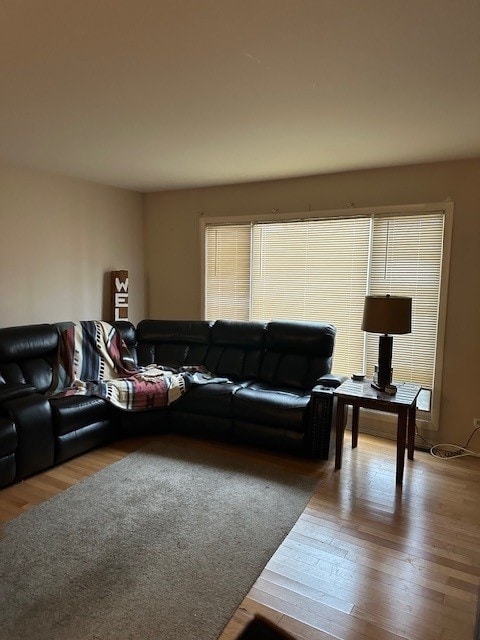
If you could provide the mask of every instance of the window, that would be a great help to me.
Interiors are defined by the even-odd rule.
[[[207,292],[205,300],[205,317],[214,319],[219,318],[245,320],[250,319],[250,233],[250,225],[233,225],[229,226],[208,226],[206,233],[206,249],[205,253]]]
[[[339,372],[351,372],[362,367],[364,346],[363,333],[357,329],[361,323],[366,284],[369,244],[370,221],[365,219],[318,220],[254,225],[252,241],[251,318],[260,320],[279,319],[318,320],[334,323],[341,340],[336,340],[335,355],[335,370]]]
[[[414,381],[431,390],[439,381],[439,328],[442,276],[446,281],[443,261],[445,241],[444,225],[446,208],[422,205],[404,210],[389,209],[340,214],[305,214],[302,219],[248,220],[208,219],[204,221],[205,262],[204,281],[204,317],[209,320],[218,318],[252,320],[288,319],[332,322],[337,328],[333,371],[346,374],[361,370],[371,376],[378,357],[378,336],[361,332],[364,297],[368,293],[412,296],[413,300],[412,334],[394,337],[393,367],[395,379]]]
[[[393,365],[395,377],[400,380],[413,381],[431,390],[433,385],[437,336],[440,288],[442,268],[442,255],[444,224],[444,215],[440,214],[405,216],[382,216],[375,219],[369,282],[369,293],[373,295],[402,295],[412,297],[412,333],[404,335],[395,336],[393,342]],[[378,336],[366,333],[366,353],[367,371],[371,373],[376,362],[378,353]]]

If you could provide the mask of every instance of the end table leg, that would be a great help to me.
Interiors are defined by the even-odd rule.
[[[403,479],[404,463],[406,442],[407,420],[408,409],[401,409],[398,414],[397,433],[397,454],[396,477],[396,484],[401,486]]]
[[[407,435],[407,439],[408,459],[413,461],[414,457],[415,433],[416,429],[416,408],[415,404],[409,408],[408,415]]]
[[[358,437],[359,415],[359,406],[354,404],[352,407],[352,448],[356,448],[358,443]]]
[[[335,470],[340,469],[342,464],[342,454],[344,435],[344,412],[345,404],[343,400],[337,397],[336,422],[335,421],[336,436],[336,442],[335,465]]]

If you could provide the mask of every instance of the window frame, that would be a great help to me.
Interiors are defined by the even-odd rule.
[[[200,281],[200,317],[205,318],[205,289],[206,267],[205,253],[206,249],[205,236],[207,225],[221,225],[250,224],[261,222],[303,221],[310,219],[368,217],[395,215],[410,215],[436,213],[444,213],[444,229],[440,286],[437,340],[434,369],[434,387],[432,392],[430,413],[422,412],[418,419],[424,428],[438,430],[439,425],[443,370],[448,292],[451,248],[453,224],[454,202],[448,198],[446,201],[417,204],[380,206],[325,210],[319,210],[303,212],[280,212],[276,210],[268,214],[249,214],[225,216],[221,215],[208,215],[204,211],[199,215],[200,265],[199,273]]]

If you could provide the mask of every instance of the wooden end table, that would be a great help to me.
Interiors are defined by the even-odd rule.
[[[356,381],[349,379],[334,390],[334,395],[337,399],[336,422],[336,443],[335,470],[341,469],[343,444],[345,427],[345,406],[352,405],[352,448],[356,448],[358,441],[358,432],[359,412],[360,408],[364,408],[397,414],[397,444],[396,483],[401,486],[403,478],[405,450],[406,444],[408,449],[408,459],[413,460],[414,452],[416,409],[416,401],[422,386],[412,383],[396,383],[397,391],[393,397],[372,387],[370,380]]]

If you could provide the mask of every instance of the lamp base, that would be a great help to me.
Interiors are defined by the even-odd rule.
[[[385,334],[380,336],[379,340],[378,363],[378,377],[376,381],[377,388],[383,391],[387,385],[391,384],[392,378],[392,370],[391,366],[392,360],[393,338],[392,336]]]

